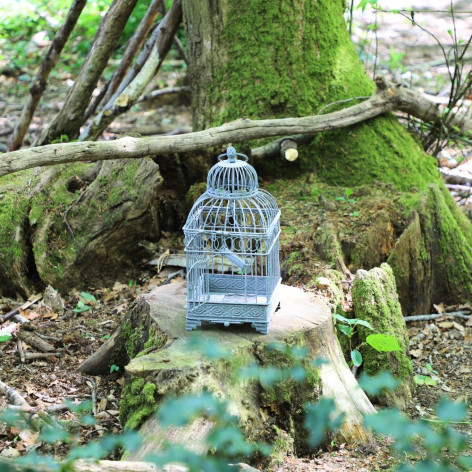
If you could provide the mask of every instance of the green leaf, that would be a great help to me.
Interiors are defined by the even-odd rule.
[[[347,336],[350,337],[353,335],[354,331],[353,327],[348,325],[340,325],[336,327]]]
[[[436,408],[436,413],[439,419],[446,422],[453,421],[461,421],[467,419],[467,405],[463,402],[454,402],[442,399]]]
[[[0,331],[0,342],[8,342],[12,337],[13,336],[9,333],[2,331]]]
[[[80,296],[83,298],[85,302],[97,302],[96,298],[94,297],[95,296],[86,292],[80,292]]]
[[[357,367],[358,367],[362,364],[363,360],[361,353],[357,350],[352,350],[351,353],[351,357],[353,364]]]
[[[110,367],[110,373],[116,372],[119,371],[120,367],[114,364],[113,363]]]
[[[91,307],[90,306],[85,304],[81,299],[77,304],[75,308],[74,307],[73,312],[78,313],[82,313],[91,309]]]
[[[369,322],[366,321],[361,319],[355,319],[355,325],[360,325],[365,327],[373,331],[374,329]]]
[[[354,324],[355,321],[358,321],[355,319],[349,319],[343,316],[336,313],[332,315],[334,316],[333,317],[338,320],[344,323],[349,324],[349,325]]]
[[[352,195],[353,191],[352,189],[346,189],[345,192],[346,197],[350,197]]]
[[[358,382],[362,389],[369,395],[376,395],[380,393],[383,389],[393,390],[399,385],[399,381],[394,378],[389,372],[384,371],[379,374],[375,376],[370,376],[363,372],[359,378]]]
[[[423,375],[415,375],[414,378],[414,382],[418,385],[423,385],[436,386],[438,382],[437,381],[437,380],[431,378],[431,377]]]
[[[372,334],[367,337],[366,341],[369,345],[375,349],[380,352],[385,352],[400,351],[403,349],[399,345],[397,339],[393,336],[381,334]]]

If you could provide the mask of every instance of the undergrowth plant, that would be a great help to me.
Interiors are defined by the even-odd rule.
[[[435,418],[412,420],[397,409],[383,409],[365,417],[365,425],[377,435],[390,438],[392,450],[395,454],[395,462],[390,470],[401,472],[461,472],[469,470],[472,465],[472,458],[464,454],[468,443],[466,435],[456,430],[455,424],[471,424],[467,419],[467,405],[463,402],[454,402],[444,399],[435,408]],[[199,454],[180,444],[164,444],[162,448],[145,459],[161,467],[167,464],[178,463],[187,467],[190,472],[206,471],[211,472],[234,470],[232,464],[242,461],[250,461],[253,456],[264,457],[270,454],[271,446],[245,438],[239,426],[238,418],[231,414],[228,402],[205,390],[200,394],[191,394],[165,399],[156,413],[162,427],[184,427],[200,417],[205,417],[215,425],[205,440],[211,453]],[[137,432],[127,431],[118,435],[108,435],[84,445],[78,444],[78,437],[63,424],[45,424],[39,438],[42,442],[52,444],[70,444],[70,451],[61,462],[50,455],[41,455],[34,452],[13,461],[0,461],[0,471],[37,470],[66,472],[73,471],[73,461],[82,458],[96,460],[104,458],[118,448],[123,452],[134,450],[144,441]],[[318,403],[305,403],[305,417],[304,426],[307,431],[307,441],[312,448],[318,448],[326,442],[327,437],[343,424],[344,415],[337,413],[334,399],[322,398]],[[305,378],[306,352],[303,348],[282,346],[274,344],[273,349],[280,349],[285,354],[289,353],[298,363],[290,369],[279,369],[275,367],[249,366],[241,370],[240,375],[245,378],[256,378],[267,386],[289,378],[299,383]],[[377,395],[386,389],[395,390],[399,382],[386,371],[371,378],[364,373],[359,378],[359,385],[370,395]],[[78,419],[75,428],[85,425],[94,425],[96,420],[90,413],[91,405],[89,401],[78,405],[70,404],[70,410],[76,413]],[[191,347],[200,346],[207,357],[226,359],[230,355],[216,344],[204,345],[197,340]],[[11,426],[20,427],[25,425],[25,417],[18,411],[8,410],[2,413],[1,420]],[[311,363],[317,367],[325,361],[316,360]]]
[[[365,341],[358,342],[353,346],[353,339],[356,339],[357,329],[358,326],[363,326],[374,332],[374,329],[370,323],[364,320],[355,318],[347,318],[338,314],[333,314],[334,318],[337,320],[336,327],[347,338],[349,346],[351,360],[351,364],[357,368],[363,364],[362,349],[365,345],[369,345],[379,352],[387,352],[400,351],[402,350],[396,338],[392,336],[379,333],[374,333],[366,337]]]

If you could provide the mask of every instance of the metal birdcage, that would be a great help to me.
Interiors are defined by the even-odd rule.
[[[274,198],[266,190],[259,190],[257,172],[248,162],[247,156],[237,153],[233,147],[228,147],[227,152],[217,157],[219,161],[208,173],[206,192],[198,198],[189,214],[184,228],[187,271],[187,306],[186,329],[191,330],[201,325],[202,320],[213,323],[234,324],[249,323],[260,333],[267,334],[271,317],[279,303],[277,287],[280,283],[279,246],[280,224],[280,212]]]

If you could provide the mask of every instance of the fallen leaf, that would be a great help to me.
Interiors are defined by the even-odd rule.
[[[23,442],[26,447],[30,446],[36,443],[39,435],[39,432],[35,432],[28,430],[25,429],[20,432],[19,435]]]
[[[446,311],[446,305],[442,302],[438,304],[439,305],[433,304],[433,307],[436,309],[437,313],[442,314]]]

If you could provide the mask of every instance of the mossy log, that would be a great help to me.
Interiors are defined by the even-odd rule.
[[[144,256],[138,241],[147,239],[156,240],[159,236],[159,226],[157,220],[156,194],[163,180],[159,172],[159,168],[152,160],[144,158],[137,160],[117,160],[94,164],[81,163],[34,172],[30,171],[2,178],[0,184],[0,234],[0,290],[6,293],[27,295],[50,284],[58,290],[98,283],[102,285],[116,281],[116,273],[125,274]]]
[[[393,392],[388,392],[377,398],[382,404],[396,405],[403,409],[411,399],[410,383],[412,379],[412,368],[409,356],[409,341],[406,327],[396,290],[395,279],[391,268],[386,264],[382,264],[380,268],[376,267],[369,271],[359,270],[356,274],[353,285],[352,296],[356,317],[369,322],[376,333],[394,336],[403,350],[391,352],[378,352],[368,345],[362,347],[363,361],[363,369],[370,375],[376,375],[383,371],[389,371],[403,383]],[[367,327],[359,326],[359,340],[364,340],[372,332]]]
[[[229,401],[233,413],[239,417],[244,432],[252,439],[272,440],[276,435],[276,431],[287,433],[294,442],[295,450],[300,451],[305,448],[306,433],[303,428],[303,404],[308,401],[315,401],[322,396],[333,398],[339,410],[346,414],[346,422],[338,433],[341,440],[358,442],[366,439],[369,435],[362,427],[362,414],[374,412],[374,409],[347,366],[334,333],[331,313],[324,301],[293,287],[281,286],[281,308],[273,315],[269,334],[264,337],[245,325],[224,328],[220,325],[205,325],[195,333],[185,331],[186,297],[185,281],[159,287],[140,299],[140,305],[147,304],[156,329],[167,341],[162,348],[150,353],[136,356],[125,368],[125,382],[121,404],[121,419],[126,428],[138,428],[149,438],[141,448],[126,458],[130,460],[140,460],[150,452],[160,448],[165,441],[184,442],[196,451],[203,453],[208,449],[204,439],[213,425],[208,419],[198,418],[188,428],[164,430],[153,413],[165,397],[201,392],[204,388]],[[292,357],[269,347],[275,342],[288,346],[300,346],[306,348],[307,354],[302,363],[307,373],[305,380],[297,383],[290,378],[268,387],[253,379],[242,378],[238,374],[242,367],[255,363],[262,366],[289,367],[296,362]],[[228,350],[230,357],[217,360],[208,360],[200,352],[189,350],[188,343],[191,336],[196,336],[205,343],[217,345]],[[311,362],[318,358],[324,358],[329,362],[317,368]]]
[[[405,312],[411,314],[429,313],[433,303],[456,303],[460,301],[469,301],[472,297],[472,226],[443,185],[430,184],[424,193],[418,195],[418,199],[409,217],[409,223],[397,242],[388,259],[396,278],[399,297]]]

